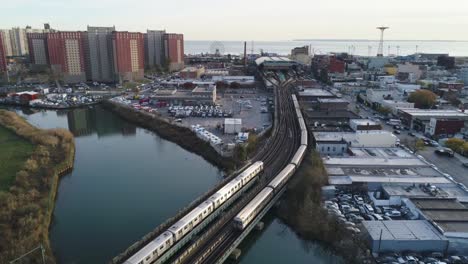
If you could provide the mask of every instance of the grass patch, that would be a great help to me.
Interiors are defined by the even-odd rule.
[[[30,142],[20,137],[15,134],[10,130],[0,125],[0,191],[4,191],[8,190],[13,183],[15,178],[16,173],[22,168],[25,162],[31,155],[33,151],[34,147]]]

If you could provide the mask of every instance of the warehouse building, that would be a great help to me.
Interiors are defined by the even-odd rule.
[[[297,63],[293,61],[288,58],[284,57],[260,57],[255,60],[255,64],[259,67],[264,69],[265,70],[287,70],[289,69]]]
[[[202,66],[198,66],[196,67],[187,67],[180,71],[179,73],[179,77],[180,77],[183,79],[199,79],[205,72],[205,68]]]
[[[426,219],[432,223],[449,241],[449,245],[447,251],[452,254],[468,254],[468,208],[466,206],[456,199],[426,198],[413,198],[411,201],[417,209],[417,210],[421,215],[423,219]]]
[[[354,131],[358,131],[377,130],[382,130],[382,128],[381,124],[369,119],[351,119],[349,123],[349,125]]]
[[[324,158],[323,161],[329,177],[329,184],[345,186],[360,186],[370,191],[374,191],[381,190],[383,185],[388,184],[402,184],[407,186],[415,184],[435,184],[440,185],[451,184],[453,183],[429,165],[408,152],[400,148],[355,148],[351,147],[343,157],[332,156]]]
[[[426,220],[394,220],[392,221],[364,221],[363,225],[367,233],[369,241],[371,245],[371,249],[373,253],[390,252],[406,252],[410,251],[415,252],[445,252],[449,243],[447,239],[441,234]]]
[[[462,121],[466,124],[468,121],[468,114],[462,111],[456,110],[442,110],[422,109],[418,109],[400,109],[398,114],[401,119],[403,124],[413,129],[429,133],[429,123],[432,118],[437,120],[441,119],[446,120],[458,120]]]

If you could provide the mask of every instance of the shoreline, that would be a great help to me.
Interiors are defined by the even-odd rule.
[[[32,106],[28,104],[13,103],[9,103],[1,102],[0,105],[9,106],[26,107],[34,109],[56,110],[65,110],[74,109],[97,105],[102,103],[104,101],[98,101],[100,102],[96,102],[78,105],[74,106],[64,107],[56,107],[50,106],[52,107],[46,106]]]
[[[0,248],[0,262],[7,262],[26,253],[41,244],[45,250],[45,257],[48,263],[57,263],[50,245],[49,234],[49,229],[53,220],[53,215],[58,188],[61,177],[67,174],[74,168],[75,149],[74,136],[66,129],[40,129],[32,125],[15,113],[7,110],[0,110],[0,125],[10,130],[18,136],[34,144],[34,150],[22,167],[16,174],[15,181],[8,191],[2,192],[3,199],[0,203],[0,208],[6,222],[0,222],[0,232],[5,234],[2,248]],[[26,261],[33,261],[37,256],[35,252]],[[18,215],[18,211],[23,213]]]
[[[202,140],[192,131],[188,128],[174,125],[162,118],[146,113],[140,112],[115,102],[108,100],[102,102],[103,108],[114,113],[125,120],[131,123],[154,132],[160,137],[176,144],[186,150],[200,156],[211,164],[223,170],[228,175],[233,171],[242,166],[242,163],[238,162],[231,158],[225,158],[218,154],[209,143]]]

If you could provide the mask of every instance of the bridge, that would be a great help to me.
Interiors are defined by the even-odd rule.
[[[253,158],[242,168],[193,202],[174,217],[168,220],[114,259],[110,263],[140,264],[155,263],[222,263],[241,242],[275,203],[284,191],[286,183],[295,171],[304,157],[307,144],[307,131],[296,98],[291,92],[290,88],[293,80],[289,74],[271,73],[261,73],[275,86],[275,117],[271,135],[263,144]],[[259,200],[259,196],[266,191],[271,194],[259,205],[255,205],[255,213],[249,223],[243,228],[236,227],[234,219],[247,208],[252,206],[253,200]],[[281,184],[271,184],[282,176]],[[226,199],[217,198],[224,190]],[[247,174],[254,175],[244,181]]]

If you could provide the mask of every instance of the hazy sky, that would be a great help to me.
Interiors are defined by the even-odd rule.
[[[2,0],[2,15],[0,19],[0,28],[30,25],[34,27],[42,27],[42,22],[49,22],[53,28],[64,30],[86,30],[86,25],[101,26],[116,26],[117,30],[142,31],[149,29],[165,29],[170,32],[184,33],[187,40],[287,40],[304,38],[363,39],[375,39],[379,37],[376,26],[385,25],[391,27],[386,33],[386,39],[395,39],[468,40],[468,0],[390,0],[386,1],[376,0],[249,0],[226,1],[218,0],[177,0],[166,1],[156,0]]]

